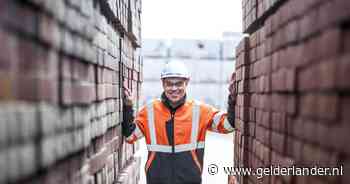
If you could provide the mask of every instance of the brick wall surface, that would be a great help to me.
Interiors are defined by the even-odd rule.
[[[112,183],[133,184],[138,182],[140,159],[133,156],[139,146],[126,144],[121,134],[122,108],[121,86],[125,83],[133,92],[138,100],[142,78],[142,64],[139,50],[141,38],[140,29],[141,0],[0,0],[0,143],[0,183],[30,183],[61,184],[72,183],[93,184]]]
[[[239,183],[281,183],[285,184],[322,183],[346,184],[350,182],[349,173],[350,148],[348,141],[350,129],[350,83],[348,78],[350,71],[350,35],[350,0],[308,0],[304,1],[294,0],[243,0],[243,6],[244,32],[250,34],[243,39],[236,49],[236,79],[238,90],[236,127],[234,160],[237,167],[248,167],[252,168],[276,166],[278,165],[287,167],[292,165],[310,167],[314,166],[337,167],[344,165],[344,176],[311,176],[307,177],[289,176],[266,176],[259,180],[254,176],[238,176]]]

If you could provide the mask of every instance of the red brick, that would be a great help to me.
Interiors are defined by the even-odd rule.
[[[244,121],[249,121],[249,108],[245,107],[241,107],[240,109],[239,107],[239,118]]]
[[[38,92],[37,92],[40,99],[45,101],[47,102],[58,103],[59,96],[58,95],[58,84],[57,79],[53,78],[55,79],[38,79]]]
[[[285,69],[279,69],[279,70],[273,73],[272,72],[271,79],[271,90],[274,91],[278,92],[283,91],[286,89],[286,74]]]
[[[249,47],[252,48],[256,47],[257,45],[257,33],[256,32],[252,34],[251,35],[249,39]]]
[[[272,54],[271,61],[272,67],[272,71],[277,71],[280,67],[281,61],[282,63],[280,56],[280,52],[275,52]]]
[[[276,112],[286,112],[286,109],[287,99],[286,95],[276,94],[272,94],[271,97],[271,109]]]
[[[249,72],[253,65],[249,65],[251,66],[242,66],[241,68],[242,72],[241,70],[242,74],[242,80],[250,79],[249,78],[250,72]]]
[[[5,54],[0,54],[0,70],[10,71],[14,72],[16,66],[18,62],[17,49],[18,40],[17,39],[14,35],[8,33],[2,29],[0,29],[0,39],[2,43],[0,45],[0,49],[2,53],[7,53]]]
[[[318,74],[318,76],[313,76],[318,79],[316,84],[316,88],[320,90],[334,90],[336,87],[336,83],[337,83],[336,79],[337,71],[337,65],[338,63],[333,59],[329,60],[327,60],[322,62],[317,65],[315,70],[317,70],[316,74]]]
[[[57,49],[59,49],[60,48],[61,34],[58,22],[55,21],[55,20],[44,14],[40,14],[38,24],[38,34],[39,38],[51,46]]]
[[[256,139],[262,143],[268,145],[270,144],[270,132],[269,130],[265,128],[260,126],[256,126]]]
[[[5,24],[7,26],[13,29],[29,35],[31,36],[35,36],[37,29],[37,20],[38,16],[36,11],[32,8],[29,6],[22,3],[15,2],[9,1],[5,1],[5,5],[1,6],[1,15],[2,19],[1,19]],[[17,21],[20,20],[22,21]]]
[[[309,64],[310,63],[317,61],[321,56],[320,57],[321,53],[318,50],[320,37],[316,37],[308,40],[304,43],[302,47],[303,47],[302,53],[303,55],[301,59],[301,66],[304,66]]]
[[[72,71],[73,76],[72,76],[74,80],[82,81],[86,81],[93,82],[94,80],[94,70],[93,65],[92,65],[75,60],[75,61],[72,62]]]
[[[317,113],[317,108],[314,108],[317,106],[318,96],[314,94],[308,94],[306,95],[302,95],[300,101],[299,107],[298,107],[302,116],[309,117],[316,117],[318,112]]]
[[[265,34],[266,38],[270,37],[271,36],[273,32],[271,31],[273,31],[272,28],[272,18],[271,16],[266,19],[264,28],[265,30]]]
[[[45,66],[48,62],[44,60],[46,54],[48,54],[39,45],[29,41],[30,40],[21,40],[23,41],[19,42],[18,49],[18,53],[19,63],[18,67],[19,71],[22,75],[28,75],[32,76],[40,74],[45,72],[44,70]]]
[[[259,108],[265,110],[270,110],[272,106],[271,97],[271,95],[259,95],[258,100]]]
[[[336,77],[337,87],[342,90],[346,90],[350,89],[350,83],[348,80],[344,80],[347,78],[350,71],[350,62],[348,61],[350,56],[349,54],[341,56],[338,60],[337,67],[336,72],[337,70]]]
[[[271,143],[272,149],[276,151],[281,154],[284,154],[285,150],[285,136],[282,134],[275,132],[272,131],[271,134]]]
[[[242,67],[240,68],[236,68],[235,72],[236,76],[236,81],[238,81],[242,80]]]
[[[288,95],[287,98],[287,105],[286,110],[289,115],[295,115],[297,112],[297,97],[294,95]]]
[[[334,167],[334,163],[337,163],[337,161],[331,160],[332,158],[332,153],[326,151],[321,149],[320,148],[310,144],[307,144],[303,146],[302,153],[303,165],[310,167],[312,167],[316,165],[320,167],[330,167],[332,164]]]
[[[71,79],[72,77],[72,60],[68,57],[64,57],[62,56],[60,61],[61,65],[60,69],[61,77],[64,79]]]
[[[293,136],[299,138],[297,139],[302,139],[304,135],[303,136],[304,130],[304,125],[305,125],[302,119],[300,118],[296,118],[298,119],[293,119],[293,120],[288,122],[288,129]]]
[[[340,183],[345,184],[350,182],[350,175],[346,174],[345,174],[341,176],[340,175],[341,181],[342,182]],[[348,157],[343,163],[344,163],[343,166],[344,166],[343,169],[345,171],[350,170],[350,161]]]
[[[247,80],[243,80],[239,82],[238,83],[238,93],[244,93],[248,91],[249,89],[249,81]]]
[[[271,127],[272,129],[273,130],[277,132],[284,133],[286,132],[286,115],[285,113],[281,113],[273,112],[272,115]]]
[[[266,39],[265,46],[265,56],[272,55],[270,54],[274,51],[273,48],[273,40],[272,35],[271,37],[267,37]]]
[[[321,6],[319,12],[320,10],[319,16],[320,14],[320,21],[319,23],[321,28],[324,29],[332,26],[333,25],[341,23],[347,20],[350,16],[350,14],[348,10],[350,6],[350,5],[349,1],[345,0],[334,0],[336,1],[327,2],[325,3]]]
[[[350,31],[349,29],[345,29],[344,31],[343,29],[343,39],[342,44],[343,48],[342,52],[349,53],[350,51]]]
[[[339,104],[341,105],[339,110],[341,115],[340,114],[342,122],[344,122],[344,123],[349,121],[350,119],[350,97],[348,96],[344,96],[346,97],[342,97],[337,99]]]
[[[107,159],[108,156],[107,151],[103,151],[95,155],[90,159],[89,163],[90,167],[89,169],[91,174],[94,174],[103,168],[106,163]]]
[[[63,105],[68,105],[72,103],[72,85],[71,81],[67,80],[64,80],[60,82],[61,88],[61,98],[60,96],[61,103],[65,104]]]
[[[299,130],[295,129],[295,131],[299,131],[301,132],[301,136],[298,137],[302,139],[306,141],[304,142],[317,143],[318,131],[316,131],[317,129],[317,124],[318,122],[311,120],[307,119],[303,119],[298,123],[302,123],[303,124],[303,128]]]
[[[265,46],[264,42],[263,44],[259,45],[256,50],[256,58],[257,60],[261,60],[264,56]]]
[[[348,135],[349,130],[350,132],[350,126],[346,123],[343,122],[335,126],[327,126],[323,124],[319,124],[319,126],[315,128],[318,133],[317,142],[324,148],[335,150],[340,150],[346,153],[350,153],[350,149],[349,148],[347,139]],[[326,135],[328,136],[323,136]]]
[[[16,98],[18,99],[32,101],[38,101],[42,98],[39,96],[38,89],[38,82],[40,82],[36,79],[31,77],[18,77],[17,76],[15,85],[16,83],[15,89],[16,93]]]
[[[247,94],[238,94],[237,97],[237,105],[245,107],[248,107],[250,103],[250,96]]]
[[[337,28],[333,29],[331,29],[327,30],[322,33],[317,41],[317,48],[315,48],[317,52],[317,53],[320,57],[320,59],[324,59],[331,58],[338,55],[340,53],[341,49],[341,44],[342,44],[341,40],[343,40],[341,30]]]
[[[318,108],[318,118],[322,119],[320,120],[331,121],[335,121],[338,119],[339,115],[339,100],[338,96],[333,94],[334,95],[320,95],[317,100],[317,105],[315,108],[319,107]]]
[[[285,75],[285,82],[286,82],[285,86],[285,90],[291,92],[297,91],[296,90],[296,70],[294,69],[286,69],[285,71],[284,69]]]
[[[300,22],[300,38],[302,39],[306,39],[313,35],[314,34],[319,30],[318,26],[314,23],[318,21],[319,17],[317,9],[313,9],[308,12],[302,18]]]
[[[311,66],[306,68],[305,67],[302,71],[301,69],[298,76],[298,89],[303,92],[312,91],[317,89],[316,85],[317,86],[319,82],[313,77],[318,76],[319,76],[319,69],[318,71],[316,67]]]
[[[254,108],[249,108],[249,119],[250,121],[255,122],[256,120],[256,109]]]

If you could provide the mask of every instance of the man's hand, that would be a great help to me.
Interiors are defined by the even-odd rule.
[[[123,96],[124,104],[128,106],[133,106],[133,101],[132,94],[129,88],[124,85],[123,88]]]
[[[232,73],[229,85],[229,88],[228,88],[231,98],[235,98],[233,99],[231,100],[236,100],[237,94],[237,92],[235,80],[235,73]]]

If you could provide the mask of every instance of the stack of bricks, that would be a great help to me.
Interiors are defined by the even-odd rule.
[[[139,97],[142,78],[142,68],[141,57],[138,50],[140,46],[140,33],[129,29],[130,25],[140,29],[141,0],[1,0],[0,5],[0,156],[0,183],[38,183],[57,184],[68,183],[105,184],[114,183],[133,184],[138,182],[140,158],[133,156],[139,146],[126,144],[121,132],[122,110],[122,85],[127,84]],[[132,19],[128,16],[134,15]]]
[[[350,150],[347,140],[350,129],[350,83],[347,77],[350,71],[350,5],[350,0],[309,0],[305,1],[291,0],[243,0],[244,16],[244,32],[248,34],[240,43],[236,50],[236,80],[238,88],[238,96],[236,108],[237,113],[234,158],[236,167],[254,168],[275,166],[288,167],[294,166],[303,167],[343,167],[344,176],[264,176],[261,180],[254,176],[238,176],[239,183],[282,183],[286,184],[317,183],[329,183],[346,184],[350,182],[349,175],[345,172],[349,170],[350,156]]]

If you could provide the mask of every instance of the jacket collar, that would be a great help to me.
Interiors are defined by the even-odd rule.
[[[186,93],[184,97],[179,100],[176,104],[172,104],[172,103],[166,96],[164,92],[163,92],[161,96],[161,100],[164,105],[171,111],[175,111],[180,107],[186,102]]]

